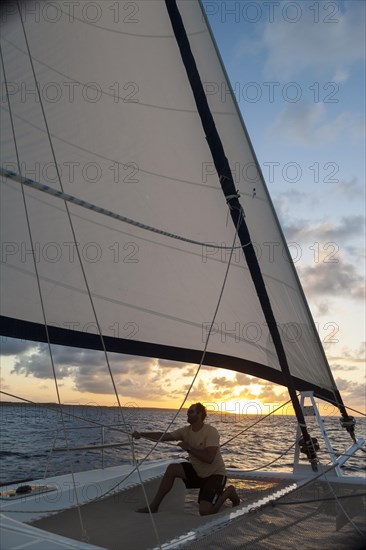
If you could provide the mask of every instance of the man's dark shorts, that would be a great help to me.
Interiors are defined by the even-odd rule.
[[[213,475],[206,478],[200,478],[196,473],[191,463],[185,462],[181,463],[185,472],[186,480],[183,480],[187,488],[200,488],[198,502],[207,501],[214,505],[216,504],[218,498],[223,492],[227,480],[226,476],[220,475]]]

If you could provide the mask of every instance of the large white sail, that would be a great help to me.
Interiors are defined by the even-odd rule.
[[[9,111],[9,102],[13,118],[21,175],[78,198],[90,204],[154,227],[204,244],[194,244],[142,229],[78,205],[70,204],[71,224],[64,201],[35,189],[24,189],[47,325],[59,329],[50,332],[52,341],[72,345],[101,348],[95,318],[76,251],[78,243],[86,279],[108,350],[199,362],[223,282],[235,233],[172,28],[164,0],[124,3],[29,2],[22,5],[25,34],[15,3],[7,4],[2,13],[2,50],[8,94],[3,90],[2,168],[19,173]],[[224,73],[212,39],[198,2],[182,0],[177,2],[207,97],[240,197],[291,372],[298,388],[313,387],[319,395],[330,398],[335,386],[263,180]],[[205,360],[207,364],[238,370],[281,383],[285,381],[242,250],[235,248],[227,280]],[[44,339],[44,323],[20,183],[3,176],[1,184],[2,279],[1,298],[1,332],[17,337]],[[40,91],[40,104],[28,52],[27,41]],[[62,187],[55,171],[54,157],[57,161]]]

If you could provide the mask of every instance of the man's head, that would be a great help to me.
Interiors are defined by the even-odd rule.
[[[207,415],[206,408],[200,403],[195,403],[190,406],[187,412],[188,421],[190,424],[194,423],[198,421],[204,421]]]

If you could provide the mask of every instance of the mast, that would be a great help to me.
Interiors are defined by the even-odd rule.
[[[312,440],[307,429],[304,416],[297,395],[285,352],[256,254],[253,246],[245,219],[245,213],[239,201],[232,174],[224,149],[208,104],[206,96],[180,13],[177,6],[176,0],[165,0],[167,9],[180,52],[184,64],[201,121],[223,192],[229,206],[231,217],[238,234],[249,270],[269,329],[278,358],[281,369],[285,379],[305,445],[306,453],[313,469],[317,470],[317,459]]]

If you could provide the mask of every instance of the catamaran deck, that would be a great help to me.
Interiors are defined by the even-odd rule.
[[[344,549],[351,550],[365,547],[365,539],[355,529],[365,532],[365,519],[366,491],[361,479],[359,486],[340,483],[317,482],[291,492],[294,482],[287,479],[267,479],[259,476],[255,478],[230,480],[236,486],[242,500],[238,508],[233,508],[227,503],[219,514],[213,516],[199,517],[196,503],[197,491],[185,491],[182,481],[176,481],[173,493],[167,496],[159,512],[153,516],[160,544],[164,547],[167,542],[174,539],[177,548],[183,546],[195,549],[201,548],[218,549],[227,548],[274,549],[294,547],[301,540],[301,550],[321,548]],[[83,505],[81,510],[84,527],[90,544],[113,550],[137,550],[159,547],[151,517],[147,514],[136,513],[136,509],[145,504],[141,488],[134,487],[102,500]],[[41,529],[77,540],[82,540],[78,511],[74,508],[31,523]],[[149,497],[156,491],[158,479],[144,484]]]

